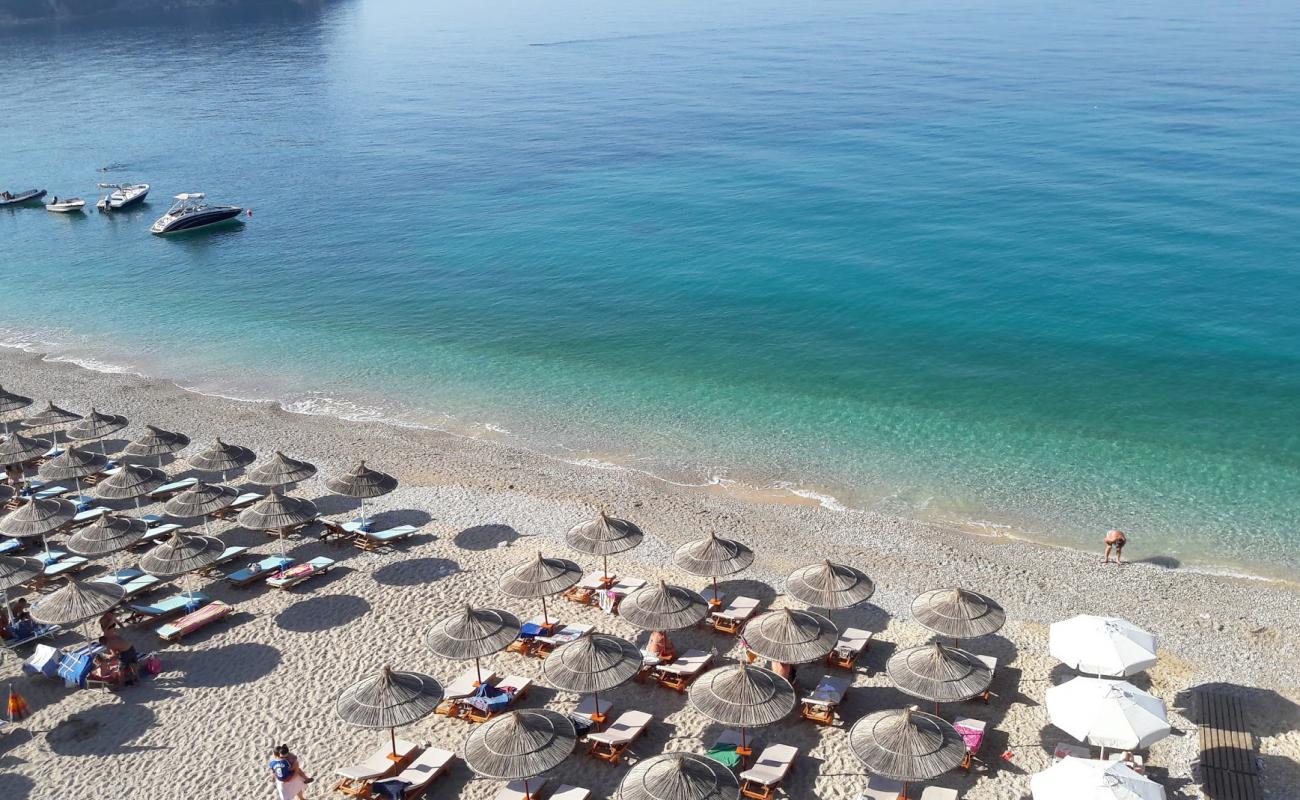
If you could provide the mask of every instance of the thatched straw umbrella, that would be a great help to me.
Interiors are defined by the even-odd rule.
[[[863,603],[874,594],[875,588],[873,581],[863,572],[853,567],[825,560],[795,570],[786,578],[786,590],[789,595],[812,607],[830,610],[849,608]]]
[[[116,473],[96,485],[93,492],[96,498],[104,500],[120,500],[135,499],[137,510],[142,504],[140,498],[148,494],[166,483],[168,477],[162,470],[157,468],[126,464],[120,467]]]
[[[965,759],[966,747],[964,740],[951,724],[940,718],[920,711],[915,706],[905,709],[880,711],[862,718],[849,729],[849,744],[851,752],[872,772],[904,783],[902,796],[906,796],[908,782],[929,780],[956,767]]]
[[[974,638],[992,633],[1000,629],[1005,622],[1005,613],[1001,606],[991,598],[973,591],[956,587],[945,589],[932,589],[917,596],[911,606],[912,615],[917,622],[935,633],[958,640]]]
[[[702,595],[688,588],[668,584],[661,579],[655,584],[645,586],[630,593],[619,603],[619,616],[626,622],[640,629],[650,631],[671,631],[692,627],[708,616],[708,604]]]
[[[146,552],[139,561],[140,569],[150,574],[163,578],[185,575],[213,564],[224,550],[225,546],[219,539],[189,534],[178,531],[171,534],[165,541]],[[187,586],[186,594],[192,604],[193,598],[193,588]]]
[[[549,627],[549,621],[546,597],[562,592],[579,582],[582,577],[582,571],[578,564],[568,559],[544,557],[539,550],[535,557],[507,569],[499,578],[499,589],[508,596],[529,599],[540,599],[543,611],[543,624]]]
[[[716,761],[697,754],[681,752],[668,752],[639,762],[631,768],[619,785],[618,800],[737,800],[740,796],[739,782],[731,769]]]
[[[602,510],[595,519],[575,525],[567,533],[565,539],[569,547],[581,553],[602,557],[602,573],[606,588],[612,584],[608,569],[608,556],[628,551],[639,545],[644,537],[643,531],[635,524],[627,520],[608,516]]]
[[[1124,762],[1109,762],[1068,756],[1046,770],[1033,775],[1029,781],[1033,800],[1075,800],[1080,797],[1089,800],[1166,800],[1166,793],[1163,786],[1136,772]]]
[[[747,649],[769,660],[786,664],[801,664],[822,660],[835,647],[839,634],[833,623],[827,618],[807,611],[784,608],[767,612],[749,621],[742,630]]]
[[[69,426],[82,418],[79,414],[59,407],[51,401],[47,403],[46,407],[36,414],[21,420],[24,426],[30,428],[49,428],[52,434],[53,443],[57,446],[59,431]]]
[[[146,425],[147,431],[145,435],[128,444],[124,451],[125,455],[133,457],[152,457],[157,458],[160,465],[162,456],[173,454],[188,446],[191,441],[189,437],[183,434],[164,430],[152,425]]]
[[[11,392],[0,386],[0,414],[5,414],[20,410],[29,406],[33,402],[32,398]]]
[[[641,669],[643,658],[640,649],[632,642],[607,634],[591,634],[560,646],[543,661],[543,679],[555,689],[580,694],[592,693],[595,707],[593,719],[598,725],[604,721],[604,716],[600,711],[599,692],[614,689],[631,681]]]
[[[108,467],[108,459],[104,455],[80,449],[69,445],[63,452],[47,461],[38,468],[38,475],[47,480],[74,480],[78,495],[81,493],[80,479],[103,472]]]
[[[754,555],[748,546],[736,541],[717,536],[716,532],[711,532],[708,537],[685,544],[674,553],[674,562],[681,569],[693,575],[712,578],[714,596],[709,601],[712,606],[721,604],[718,589],[717,577],[738,573],[749,567],[754,559]]]
[[[45,439],[31,438],[15,433],[9,433],[0,444],[0,466],[20,465],[43,455],[51,449],[51,442]]]
[[[291,458],[277,450],[271,458],[249,471],[245,476],[248,481],[258,485],[270,487],[280,487],[301,482],[316,474],[317,468],[311,463]]]
[[[278,530],[282,556],[286,555],[286,533],[288,528],[314,521],[319,516],[316,506],[309,500],[287,496],[276,491],[272,492],[240,513],[237,520],[242,527],[252,530]]]
[[[32,499],[19,508],[0,518],[0,535],[22,538],[27,537],[41,536],[45,550],[47,561],[50,553],[47,534],[58,529],[73,519],[77,512],[74,503],[61,499],[51,498],[49,499]]]
[[[362,529],[369,530],[370,521],[366,515],[365,500],[385,495],[395,490],[398,484],[397,479],[391,475],[368,468],[364,459],[360,461],[346,473],[326,480],[326,488],[336,494],[361,500],[361,515],[360,522]]]
[[[480,725],[466,738],[463,748],[463,760],[473,772],[484,777],[502,780],[526,779],[545,773],[562,763],[573,751],[577,738],[573,723],[565,716],[553,711],[538,709],[521,709],[504,714]],[[526,796],[532,797],[526,789]]]
[[[443,697],[443,688],[437,680],[425,674],[393,670],[385,664],[379,672],[346,687],[336,698],[335,709],[340,718],[351,725],[372,729],[386,729],[390,730],[391,757],[397,759],[395,729],[415,722],[433,713]]]
[[[66,431],[69,439],[81,441],[100,440],[100,455],[106,455],[102,441],[103,437],[127,427],[128,419],[124,416],[99,412],[96,408],[92,407],[88,415],[73,425]]]
[[[474,660],[478,682],[482,682],[480,659],[502,650],[518,637],[521,622],[513,615],[503,610],[484,608],[475,608],[467,604],[464,609],[437,621],[425,635],[426,646],[437,656],[457,660]]]
[[[93,523],[77,532],[68,540],[67,545],[70,550],[79,555],[91,557],[102,556],[125,549],[143,538],[148,529],[148,524],[143,520],[122,515],[104,514]]]
[[[28,557],[8,556],[0,556],[0,594],[3,598],[6,612],[10,612],[8,590],[21,585],[43,574],[45,565],[40,559]]]
[[[887,673],[898,689],[906,694],[935,702],[937,714],[939,703],[966,700],[980,695],[989,689],[993,676],[992,670],[975,654],[936,642],[898,651],[887,661]]]
[[[198,453],[190,456],[187,460],[188,465],[196,471],[220,474],[224,482],[228,472],[245,467],[256,459],[254,452],[249,448],[227,443],[218,437],[213,443]]]
[[[1154,635],[1120,618],[1078,615],[1069,619],[1051,624],[1049,634],[1049,653],[1069,667],[1091,675],[1123,677],[1130,676],[1154,666],[1157,660],[1157,641]]]
[[[786,717],[795,705],[796,695],[790,682],[774,672],[744,663],[705,672],[689,689],[689,703],[712,721],[740,728],[741,744],[737,751],[742,756],[742,765],[749,752],[746,742],[746,729],[771,724]]]
[[[30,611],[32,619],[43,624],[64,625],[74,625],[98,616],[117,605],[125,595],[124,587],[111,583],[84,583],[68,576],[64,586],[42,597],[32,604]]]
[[[209,484],[199,481],[195,485],[165,501],[163,511],[170,516],[181,518],[202,518],[206,534],[211,535],[209,514],[231,506],[238,496],[238,491],[232,487]]]

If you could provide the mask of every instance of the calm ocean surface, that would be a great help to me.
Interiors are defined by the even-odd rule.
[[[0,209],[0,341],[161,376],[214,394],[279,399],[299,410],[410,421],[513,442],[566,458],[622,464],[684,482],[811,491],[842,503],[1093,548],[1110,525],[1133,533],[1133,555],[1294,577],[1300,555],[1300,11],[1294,2],[882,2],[637,4],[342,0],[316,11],[266,15],[226,14],[0,31],[0,48],[31,61],[0,76],[0,185],[95,198],[97,180],[152,182],[151,205],[131,214],[72,219],[35,209]],[[181,190],[254,209],[243,227],[167,240],[148,235],[147,226]],[[39,392],[12,374],[0,382]]]

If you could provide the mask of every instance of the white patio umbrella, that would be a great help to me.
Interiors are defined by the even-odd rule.
[[[1046,692],[1046,706],[1051,723],[1079,741],[1085,741],[1103,748],[1125,750],[1144,749],[1169,735],[1170,729],[1164,701],[1124,681],[1077,677]]]
[[[1072,757],[1066,757],[1048,769],[1031,777],[1030,784],[1033,800],[1165,800],[1167,794],[1161,785],[1139,774],[1122,762],[1108,762]]]
[[[1088,615],[1080,615],[1050,625],[1049,652],[1053,657],[1082,673],[1100,676],[1128,677],[1156,665],[1157,640],[1153,635],[1120,618]]]

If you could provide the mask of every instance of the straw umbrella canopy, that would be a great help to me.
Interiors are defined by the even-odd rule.
[[[478,775],[499,780],[527,779],[544,773],[558,766],[573,752],[577,737],[573,723],[561,713],[540,709],[521,709],[504,714],[477,726],[466,739],[463,748],[463,757],[467,766]]]
[[[107,469],[108,460],[104,455],[69,446],[58,455],[48,460],[38,468],[38,474],[43,478],[54,481],[71,479],[75,481],[78,493],[81,491],[80,478],[100,473]]]
[[[713,602],[719,602],[717,576],[735,574],[749,567],[754,559],[754,554],[749,547],[739,542],[717,536],[716,532],[711,532],[708,537],[685,544],[674,553],[674,561],[679,568],[693,575],[711,578],[713,583]]]
[[[24,426],[30,428],[49,428],[53,435],[53,442],[58,445],[58,431],[83,418],[78,414],[55,405],[52,401],[47,403],[46,407],[36,414],[21,420]]]
[[[300,482],[315,475],[317,469],[313,464],[286,456],[280,451],[276,451],[271,458],[248,472],[245,478],[252,483],[269,487],[278,487]]]
[[[580,581],[582,577],[582,569],[573,561],[560,558],[546,558],[539,550],[535,557],[507,569],[499,578],[499,588],[505,594],[512,597],[541,600],[543,611],[543,624],[549,624],[548,612],[545,597],[564,591]]]
[[[767,612],[749,621],[744,627],[743,634],[747,649],[767,659],[786,664],[800,664],[822,660],[836,645],[839,634],[833,623],[827,618],[808,611],[785,608]]]
[[[828,560],[796,569],[786,579],[786,592],[799,601],[816,608],[835,609],[850,608],[868,600],[875,592],[874,582],[863,572],[853,567],[834,563]]]
[[[397,479],[391,475],[367,467],[365,460],[361,460],[344,474],[327,479],[325,483],[328,490],[336,494],[359,499],[361,503],[361,523],[363,527],[368,526],[369,521],[366,515],[365,500],[388,494],[395,490],[398,484]]]
[[[175,577],[198,570],[213,564],[225,549],[223,542],[217,538],[188,534],[178,531],[169,536],[165,541],[146,552],[139,561],[140,569],[150,574],[163,578]],[[189,587],[186,595],[192,599],[194,591]]]
[[[1086,741],[1103,748],[1110,748],[1123,750],[1144,749],[1169,735],[1171,731],[1163,701],[1125,681],[1108,680],[1086,677],[1076,677],[1066,683],[1049,688],[1046,693],[1045,703],[1051,723],[1080,741]]]
[[[92,407],[88,415],[71,426],[67,431],[68,438],[75,440],[96,440],[125,428],[128,424],[128,420],[125,416],[101,412]],[[103,452],[101,443],[101,455]]]
[[[849,743],[852,753],[872,772],[904,783],[903,795],[907,794],[907,782],[927,780],[955,768],[962,762],[966,752],[965,741],[951,724],[941,718],[911,708],[881,711],[862,718],[850,728]]]
[[[706,672],[690,686],[688,698],[691,705],[708,718],[724,725],[738,726],[741,734],[741,759],[746,755],[746,729],[771,724],[787,716],[794,706],[796,699],[795,691],[789,681],[773,672],[747,663],[742,663]]]
[[[649,631],[667,631],[685,629],[693,626],[708,616],[708,604],[702,595],[688,588],[668,584],[661,579],[654,585],[647,585],[628,594],[619,604],[619,617],[638,628]]]
[[[319,516],[315,504],[308,500],[289,496],[273,491],[240,513],[237,520],[242,527],[252,530],[278,530],[282,553],[285,554],[285,534],[287,528],[311,522]]]
[[[122,466],[115,474],[95,485],[94,497],[104,500],[117,500],[136,499],[137,509],[141,504],[139,498],[162,486],[167,480],[167,476],[161,469],[128,464]]]
[[[146,425],[146,434],[128,444],[124,451],[125,455],[135,457],[155,457],[161,459],[162,456],[172,454],[188,446],[191,442],[189,437],[181,433],[168,431],[152,425]]]
[[[543,679],[555,689],[579,694],[592,694],[595,702],[596,716],[600,716],[599,692],[611,690],[627,683],[636,677],[642,666],[643,656],[636,644],[621,638],[604,634],[591,634],[559,646],[542,663]]]
[[[10,413],[30,406],[32,402],[32,398],[11,392],[0,386],[0,414]]]
[[[581,553],[602,557],[602,573],[606,583],[609,584],[608,556],[628,551],[639,545],[644,537],[643,531],[635,524],[627,520],[609,516],[602,510],[595,519],[574,525],[566,534],[565,539],[568,546]]]
[[[29,438],[17,433],[10,433],[0,444],[0,466],[7,466],[21,464],[44,455],[51,448],[51,442],[45,439]]]
[[[980,695],[988,689],[993,677],[992,670],[975,654],[936,642],[898,651],[886,663],[887,673],[898,689],[908,695],[935,702],[937,712],[939,703],[965,700]]]
[[[712,759],[697,754],[681,752],[668,752],[639,762],[631,768],[619,785],[618,800],[737,800],[740,796],[739,782],[731,769]]]
[[[1140,774],[1122,762],[1108,762],[1067,756],[1046,770],[1031,776],[1030,785],[1033,800],[1166,800],[1164,787]]]
[[[11,556],[0,556],[0,591],[4,591],[21,585],[43,574],[44,565],[38,558]]]
[[[41,536],[48,557],[49,551],[47,534],[58,529],[70,521],[77,514],[75,505],[69,501],[55,498],[48,499],[32,499],[19,508],[0,518],[0,535],[15,537],[28,537]]]
[[[1049,630],[1049,651],[1051,655],[1072,668],[1091,675],[1127,677],[1148,669],[1156,664],[1157,639],[1152,634],[1120,618],[1080,615],[1052,624]]]
[[[997,602],[987,596],[965,589],[954,587],[945,589],[933,589],[916,596],[911,606],[911,612],[915,620],[924,627],[941,635],[957,639],[968,639],[990,634],[1000,629],[1005,622],[1005,612]]]
[[[397,756],[395,729],[415,722],[434,712],[444,695],[443,688],[437,680],[425,674],[393,670],[385,664],[378,673],[350,685],[341,691],[335,702],[335,711],[342,720],[352,725],[364,728],[390,730],[391,756]]]
[[[482,682],[480,659],[502,650],[518,637],[520,630],[520,622],[515,616],[503,610],[487,608],[475,608],[467,604],[462,610],[437,621],[425,635],[426,646],[437,656],[457,660],[474,660],[478,681]]]
[[[79,555],[92,557],[105,555],[125,549],[143,538],[148,529],[148,524],[143,520],[122,515],[104,514],[92,524],[80,530],[69,539],[67,545],[70,550]]]
[[[111,583],[84,583],[69,576],[61,588],[42,597],[32,604],[30,611],[32,619],[43,624],[73,625],[97,616],[116,606],[126,596],[124,587]]]
[[[190,456],[187,460],[188,466],[197,471],[221,474],[224,481],[226,472],[242,468],[255,461],[256,457],[251,449],[241,446],[227,443],[218,437],[213,443],[198,453]]]
[[[209,484],[200,481],[190,488],[167,500],[163,507],[164,512],[171,516],[181,518],[202,518],[206,533],[210,533],[210,524],[208,515],[228,507],[233,504],[239,493],[232,487]]]

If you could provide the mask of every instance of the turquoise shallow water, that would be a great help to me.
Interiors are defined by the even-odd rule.
[[[1300,8],[1284,3],[976,3],[664,4],[630,10],[583,2],[490,5],[345,0],[308,13],[192,15],[151,22],[101,22],[0,32],[6,51],[33,53],[33,68],[0,77],[5,126],[0,171],[7,186],[94,197],[96,180],[147,180],[156,186],[149,208],[129,215],[67,219],[36,209],[0,212],[0,339],[107,365],[124,365],[210,392],[281,399],[296,409],[405,420],[491,436],[570,458],[628,465],[683,482],[795,487],[859,506],[1090,547],[1114,524],[1132,531],[1135,555],[1287,576],[1300,564],[1300,258]],[[168,241],[145,232],[172,193],[196,190],[255,209],[245,226]]]

